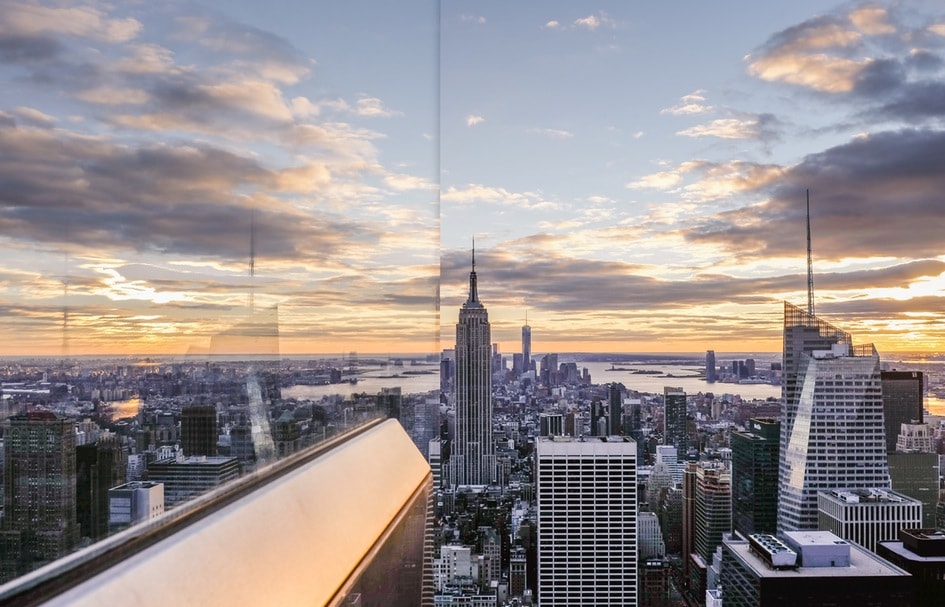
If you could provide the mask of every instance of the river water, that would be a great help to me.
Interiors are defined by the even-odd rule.
[[[707,383],[698,373],[704,369],[697,360],[690,364],[621,362],[614,365],[608,362],[576,360],[579,369],[587,368],[593,382],[598,384],[620,382],[630,389],[645,393],[661,393],[666,386],[682,388],[688,394],[711,392],[717,396],[728,395],[739,395],[745,400],[775,398],[780,398],[780,386],[764,384]],[[403,394],[418,394],[439,390],[438,365],[414,365],[406,368],[411,374],[404,374],[405,367],[391,365],[368,370],[358,375],[358,382],[323,385],[299,385],[282,388],[282,397],[310,400],[317,400],[324,396],[333,395],[347,396],[356,393],[378,394],[382,389],[400,387]],[[110,403],[116,419],[136,415],[141,404],[140,398]],[[926,399],[926,407],[931,415],[945,416],[945,399],[928,395]],[[646,370],[646,374],[632,372]],[[619,370],[609,370],[615,365]]]

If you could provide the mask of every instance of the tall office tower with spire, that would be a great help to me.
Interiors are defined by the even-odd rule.
[[[889,488],[891,484],[887,465],[879,355],[872,345],[854,347],[849,334],[821,320],[814,315],[814,307],[809,194],[807,208],[807,311],[784,301],[782,407],[779,458],[779,504],[777,526],[778,532],[817,529],[817,491],[837,488]]]
[[[786,304],[785,312],[784,377],[781,444],[779,463],[779,491],[778,532],[818,528],[817,492],[835,488],[891,488],[887,462],[879,356],[872,344],[854,347],[849,336],[814,317]]]
[[[532,363],[531,358],[531,328],[528,324],[527,319],[527,313],[525,325],[522,326],[522,372],[527,373],[531,368]]]
[[[456,326],[456,345],[455,349],[456,371],[455,393],[456,413],[456,432],[450,461],[451,483],[455,485],[482,485],[494,482],[496,471],[492,426],[491,330],[487,310],[479,300],[475,267],[475,253],[473,249],[468,298],[461,308]]]

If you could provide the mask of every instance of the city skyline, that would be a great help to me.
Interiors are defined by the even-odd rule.
[[[680,7],[595,3],[422,2],[399,7],[377,2],[325,7],[293,0],[266,7],[250,2],[164,3],[160,6],[10,2],[0,9],[0,260],[0,328],[7,337],[0,355],[179,354],[207,351],[212,338],[244,322],[251,310],[277,310],[280,354],[430,352],[451,347],[455,313],[465,297],[469,240],[476,238],[482,297],[489,303],[493,337],[505,355],[518,351],[527,313],[535,352],[778,352],[783,301],[805,301],[805,190],[810,190],[816,313],[885,352],[945,350],[945,256],[939,251],[944,129],[945,12],[933,2],[799,3],[773,8],[742,1],[720,8],[692,2]]]

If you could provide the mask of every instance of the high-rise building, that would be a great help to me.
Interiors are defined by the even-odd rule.
[[[531,368],[532,361],[531,360],[531,327],[528,325],[526,317],[526,323],[522,328],[522,372],[527,373]]]
[[[714,383],[717,379],[717,371],[715,351],[713,350],[707,350],[705,358],[705,370],[707,383]]]
[[[832,532],[843,539],[854,542],[874,552],[879,541],[896,541],[900,528],[920,528],[922,521],[922,503],[904,495],[884,489],[854,489],[850,490],[836,489],[818,492],[819,529]]]
[[[10,417],[4,440],[4,515],[0,524],[0,582],[4,582],[68,554],[76,547],[79,537],[79,530],[76,519],[76,459],[74,422],[61,418],[50,412],[36,411]]]
[[[193,405],[185,407],[181,410],[181,448],[186,456],[215,456],[217,452],[218,433],[216,408],[212,405]]]
[[[926,452],[897,452],[887,454],[890,475],[893,490],[906,496],[919,500],[922,504],[922,528],[934,528],[936,524],[936,509],[939,498],[940,474],[940,459],[938,453]]]
[[[783,411],[780,442],[778,532],[817,529],[817,492],[837,488],[890,488],[890,481],[887,463],[879,356],[872,345],[854,347],[850,336],[785,302]]]
[[[81,536],[96,540],[103,538],[108,534],[108,493],[110,488],[123,484],[127,475],[127,456],[126,451],[117,438],[103,438],[96,442],[76,447],[76,516]]]
[[[924,421],[923,412],[923,400],[924,388],[923,373],[916,371],[881,371],[881,379],[884,419],[886,431],[886,444],[887,452],[897,451],[897,441],[902,424],[920,424]]]
[[[548,439],[540,438],[536,441],[538,526],[538,594],[541,607],[629,605],[637,605],[637,512],[636,447],[632,440],[622,437],[601,437],[584,440],[563,438]]]
[[[695,535],[694,550],[706,563],[711,562],[713,553],[721,543],[723,534],[731,532],[731,473],[726,463],[719,461],[707,461],[698,463],[696,471],[695,522]]]
[[[609,428],[608,434],[616,436],[624,434],[623,421],[623,409],[622,404],[624,385],[617,383],[610,383],[608,389],[608,406]]]
[[[744,538],[751,534],[758,533],[774,534],[776,530],[778,503],[778,462],[779,458],[780,422],[772,419],[756,419],[752,418],[745,432],[732,432],[730,440],[732,455],[732,529]]]
[[[676,446],[679,459],[685,459],[689,446],[688,423],[686,400],[686,393],[682,388],[664,387],[664,444]]]
[[[491,333],[487,310],[479,300],[475,267],[475,255],[473,251],[472,267],[469,277],[469,287],[468,298],[461,308],[456,326],[456,375],[455,390],[456,432],[451,455],[451,483],[457,485],[484,485],[494,482],[496,475],[496,464],[492,428],[492,414]]]

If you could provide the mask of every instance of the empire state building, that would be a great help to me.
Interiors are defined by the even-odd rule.
[[[495,449],[493,441],[492,422],[491,333],[487,310],[479,300],[475,267],[475,250],[472,255],[472,268],[469,278],[469,294],[460,311],[456,331],[455,359],[456,363],[456,432],[451,459],[452,485],[485,485],[495,481],[496,472]]]

